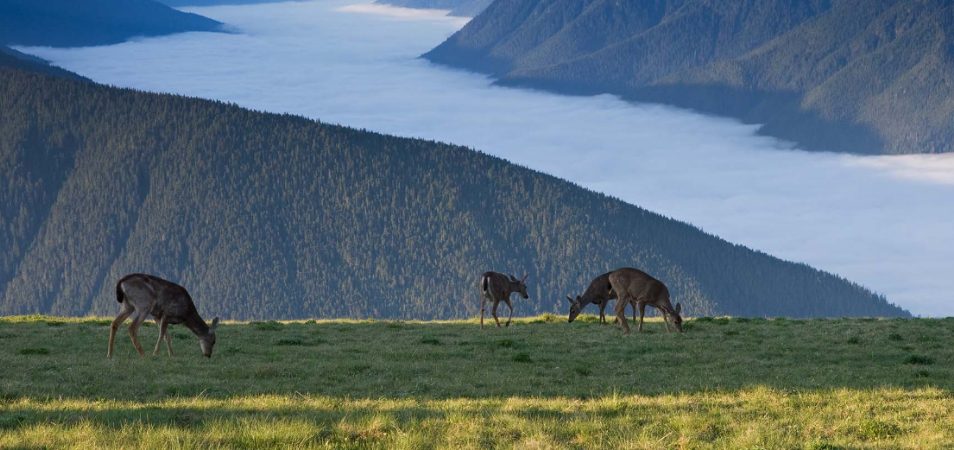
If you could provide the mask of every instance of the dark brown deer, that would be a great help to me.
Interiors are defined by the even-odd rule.
[[[681,304],[677,303],[675,307],[672,306],[668,289],[663,283],[642,271],[632,268],[621,268],[609,273],[609,279],[612,289],[617,293],[618,299],[615,312],[625,334],[629,334],[630,330],[625,318],[625,306],[630,304],[639,309],[640,317],[638,327],[638,331],[642,330],[643,319],[646,305],[654,306],[663,313],[666,324],[667,330],[671,331],[670,322],[677,331],[682,332]]]
[[[526,273],[520,280],[512,275],[507,275],[500,273],[489,271],[482,274],[479,285],[481,292],[481,317],[480,322],[483,329],[485,309],[488,300],[493,302],[492,311],[492,315],[498,327],[500,327],[500,323],[497,315],[497,310],[498,306],[501,301],[505,302],[510,310],[506,326],[509,326],[512,320],[513,310],[510,298],[511,294],[515,292],[520,294],[524,299],[528,299],[527,288],[525,282],[527,278]]]
[[[582,296],[577,295],[575,299],[569,296],[566,299],[571,303],[568,322],[573,322],[586,306],[591,303],[596,304],[599,308],[600,324],[606,324],[605,310],[610,301],[618,298],[610,285],[609,278],[610,271],[592,280],[590,284]],[[633,320],[636,321],[636,308],[634,304],[633,311]]]
[[[144,352],[139,342],[137,332],[142,323],[151,315],[155,318],[159,329],[159,336],[154,351],[154,355],[159,353],[161,342],[165,339],[169,356],[172,356],[171,338],[167,332],[168,326],[172,324],[182,324],[188,328],[198,337],[203,356],[211,357],[213,347],[216,341],[215,331],[218,324],[218,318],[214,318],[209,326],[198,314],[192,299],[185,288],[169,281],[153,276],[144,274],[128,274],[118,281],[116,287],[117,301],[123,306],[122,310],[112,323],[109,337],[107,357],[112,358],[115,335],[118,328],[128,317],[132,316],[132,322],[128,330],[133,344],[140,356],[144,356]]]
[[[600,323],[605,323],[605,310],[610,300],[616,299],[617,297],[610,284],[609,279],[610,272],[600,275],[592,280],[582,296],[578,296],[574,299],[569,296],[567,298],[571,304],[569,313],[568,322],[573,322],[586,306],[590,304],[596,304],[599,308]]]

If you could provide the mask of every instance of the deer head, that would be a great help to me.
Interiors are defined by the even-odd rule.
[[[213,348],[216,341],[216,337],[215,332],[219,322],[218,316],[211,321],[208,332],[205,336],[200,336],[199,341],[200,347],[205,357],[209,358],[211,357]]]
[[[582,300],[581,296],[578,296],[574,299],[569,296],[566,297],[570,304],[570,309],[569,313],[568,322],[573,322],[582,311]]]
[[[678,332],[683,332],[681,313],[681,303],[677,303],[674,309],[669,315],[671,321],[675,327]]]
[[[528,278],[528,274],[524,274],[522,278],[518,279],[514,276],[510,274],[510,280],[512,289],[519,294],[525,299],[529,298],[527,291],[527,287],[525,283],[526,279]]]

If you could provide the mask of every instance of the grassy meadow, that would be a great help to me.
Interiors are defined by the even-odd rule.
[[[140,338],[149,355],[140,359],[123,329],[117,336],[117,353],[111,361],[105,358],[109,319],[69,319],[33,316],[0,318],[0,447],[169,448],[216,447],[375,448],[863,448],[954,448],[954,319],[875,320],[871,319],[811,320],[704,318],[686,321],[686,334],[668,334],[660,321],[649,322],[645,332],[623,337],[613,325],[599,325],[591,315],[569,325],[564,317],[547,315],[517,320],[510,328],[480,328],[476,321],[416,322],[335,320],[331,321],[226,323],[220,327],[214,357],[202,358],[196,339],[184,327],[171,326],[175,357],[150,355],[159,331],[152,323],[141,330]]]

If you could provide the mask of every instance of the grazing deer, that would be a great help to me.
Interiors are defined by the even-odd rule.
[[[600,316],[600,323],[605,323],[605,310],[610,300],[618,298],[610,285],[609,278],[610,273],[605,273],[593,279],[585,291],[582,296],[578,296],[574,299],[569,296],[567,298],[571,305],[568,320],[568,322],[573,322],[577,316],[581,313],[584,307],[591,303],[598,305]]]
[[[618,298],[614,290],[613,291],[609,281],[609,276],[611,272],[607,272],[592,280],[590,284],[582,296],[577,295],[575,299],[569,296],[566,299],[571,303],[568,322],[573,322],[586,306],[591,303],[595,304],[599,307],[600,319],[601,324],[606,324],[605,314],[605,310],[610,301]],[[633,320],[636,321],[636,308],[634,304],[633,311]]]
[[[492,315],[498,327],[501,327],[497,314],[498,305],[501,301],[505,302],[510,310],[506,326],[509,326],[512,320],[513,309],[511,304],[510,295],[515,292],[520,294],[524,299],[528,299],[527,288],[525,282],[527,278],[526,273],[520,280],[512,275],[507,275],[495,272],[489,271],[482,274],[480,281],[481,299],[482,297],[480,322],[483,329],[484,318],[486,303],[489,300],[493,302]]]
[[[183,324],[199,338],[199,344],[204,356],[211,357],[213,347],[216,341],[215,331],[218,324],[218,317],[214,318],[211,325],[207,325],[197,312],[192,299],[184,287],[151,275],[141,274],[129,274],[120,279],[116,286],[117,301],[124,307],[112,323],[109,337],[107,358],[112,358],[115,335],[118,328],[130,315],[134,317],[128,329],[132,342],[141,357],[145,354],[139,342],[137,333],[141,324],[151,315],[156,319],[160,334],[154,350],[154,355],[159,353],[160,345],[164,338],[170,356],[172,356],[171,338],[167,332],[169,324]]]
[[[670,326],[670,321],[677,331],[682,332],[681,304],[677,303],[675,307],[672,306],[668,289],[661,281],[657,280],[644,272],[633,268],[621,268],[609,273],[609,279],[612,289],[616,292],[619,299],[617,303],[615,312],[625,334],[629,334],[630,330],[625,318],[625,308],[627,304],[632,304],[639,309],[640,316],[638,330],[642,330],[643,319],[646,305],[652,305],[663,313],[666,324],[667,330],[671,331]]]

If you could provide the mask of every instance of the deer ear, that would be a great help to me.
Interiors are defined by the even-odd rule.
[[[675,310],[676,314],[681,314],[681,303],[677,303]]]
[[[566,299],[571,303],[575,302],[574,301],[570,296],[566,296]]]
[[[219,318],[217,317],[215,317],[212,321],[210,326],[210,330],[214,331],[217,327],[219,322]]]
[[[515,276],[511,274],[512,275],[509,275],[510,280],[514,282],[518,281],[516,277]]]
[[[522,282],[525,282],[527,280],[528,276],[528,275],[526,272],[523,277],[519,280]]]

